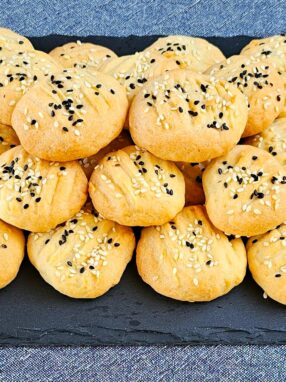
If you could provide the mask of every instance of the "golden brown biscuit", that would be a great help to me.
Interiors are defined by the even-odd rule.
[[[32,50],[34,49],[32,43],[26,38],[16,33],[11,30],[4,28],[0,28],[0,52],[1,50],[0,56],[2,55],[3,51],[7,50],[12,51],[21,51]]]
[[[60,66],[47,54],[43,52],[35,50],[22,52],[6,51],[1,54],[0,65],[0,123],[8,125],[11,125],[11,116],[16,104],[21,98],[34,84],[52,74],[51,73],[60,69]]]
[[[4,287],[14,280],[19,270],[21,264],[24,257],[25,241],[24,235],[22,231],[0,220],[0,289]]]
[[[216,63],[221,61],[225,58],[222,52],[215,46],[204,39],[180,35],[172,35],[174,36],[161,37],[146,49],[152,53],[157,52],[169,59],[175,60],[181,69],[189,69],[200,73],[204,72],[207,68]]]
[[[218,79],[227,81],[237,86],[240,91],[245,94],[248,100],[248,120],[243,135],[244,137],[256,134],[266,129],[279,115],[283,108],[285,96],[283,83],[281,77],[278,73],[276,68],[269,61],[262,62],[251,57],[240,55],[236,55],[209,68],[206,73]]]
[[[282,165],[268,153],[255,147],[246,145],[238,145],[225,155],[212,161],[205,170],[203,176],[203,184],[206,200],[206,208],[210,219],[215,226],[228,234],[247,236],[251,236],[264,233],[286,220],[286,171]]]
[[[281,75],[281,82],[283,81],[285,90],[286,88],[286,63],[285,59],[286,49],[286,40],[285,36],[281,35],[273,36],[261,39],[254,39],[247,45],[242,49],[241,54],[253,57],[254,58],[263,61],[271,62],[276,68]],[[286,116],[286,105],[285,103],[280,115],[282,117]]]
[[[115,139],[108,145],[103,148],[96,154],[92,156],[80,159],[79,161],[88,179],[89,179],[95,167],[103,157],[107,154],[133,144],[132,140],[129,134],[126,130],[123,130],[119,136]]]
[[[9,223],[26,230],[37,232],[44,232],[49,230],[68,219],[80,210],[87,197],[87,180],[83,171],[79,163],[75,161],[62,163],[49,162],[33,157],[26,152],[20,145],[7,151],[0,156],[0,218]]]
[[[161,226],[144,228],[137,246],[136,255],[137,268],[142,279],[160,294],[174,299],[191,302],[200,301],[210,301],[227,293],[233,288],[243,281],[246,271],[246,255],[244,245],[241,239],[228,239],[225,234],[214,227],[209,220],[203,206],[191,206],[185,208],[171,221]]]
[[[263,235],[257,236],[249,239],[247,243],[247,252],[249,268],[255,281],[260,285],[266,295],[279,302],[282,304],[286,304],[286,225],[283,224],[268,232]]]
[[[16,146],[20,143],[18,138],[14,130],[10,126],[4,125],[0,123],[0,154],[1,154],[10,149]]]
[[[273,156],[284,166],[286,165],[286,118],[278,118],[266,129],[261,133],[254,136],[248,138],[244,140],[245,144],[254,146],[264,150],[268,152]]]
[[[28,241],[28,251],[29,259],[40,273],[44,280],[61,293],[74,298],[96,298],[107,292],[114,285],[118,284],[125,269],[132,256],[135,245],[135,239],[132,229],[121,226],[111,221],[103,219],[97,215],[81,211],[63,225],[49,232],[42,234],[35,233],[30,235]]]
[[[31,154],[47,160],[66,161],[90,156],[96,153],[118,136],[123,127],[127,111],[128,104],[125,91],[119,83],[108,75],[98,72],[96,73],[78,69],[67,69],[50,76],[44,81],[40,82],[24,95],[17,105],[13,114],[12,125],[16,131],[23,146]]]
[[[210,77],[187,70],[173,70],[149,82],[138,94],[131,105],[129,119],[130,130],[132,138],[137,145],[146,149],[160,158],[176,161],[193,162],[201,162],[222,155],[231,149],[239,140],[245,127],[247,119],[247,106],[246,97],[233,85],[221,80],[214,83]]]
[[[100,214],[106,218],[127,226],[147,226],[155,224],[163,224],[172,218],[183,208],[184,204],[185,185],[183,176],[174,163],[168,162],[155,157],[146,151],[135,146],[130,146],[106,155],[94,170],[89,183],[89,193],[95,208]]]
[[[148,80],[161,75],[164,72],[168,70],[177,69],[179,65],[173,60],[168,60],[163,56],[155,52],[152,53],[145,51],[126,56],[119,57],[110,61],[106,62],[106,64],[101,67],[101,71],[114,77],[125,88],[129,102],[130,104],[135,95],[136,95]]]
[[[191,205],[204,204],[205,197],[202,185],[202,175],[206,167],[208,162],[204,162],[200,163],[196,162],[187,163],[183,162],[177,162],[176,164],[184,176],[185,184],[185,205]]]
[[[91,43],[84,43],[78,40],[77,42],[70,42],[58,47],[54,48],[49,54],[56,60],[65,68],[76,68],[87,69],[93,71],[98,71],[103,64],[111,59],[118,57],[113,51],[105,47]]]

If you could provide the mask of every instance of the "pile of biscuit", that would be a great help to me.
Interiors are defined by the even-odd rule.
[[[34,49],[29,40],[2,27],[0,35],[0,288],[5,286],[15,278],[24,256],[26,240],[22,230],[29,231],[27,242],[28,257],[45,281],[65,295],[76,298],[97,298],[118,283],[135,249],[137,269],[140,275],[156,292],[174,299],[191,302],[212,300],[227,293],[244,280],[247,264],[255,280],[272,299],[286,304],[286,122],[286,37],[278,36],[252,41],[237,55],[226,59],[218,48],[203,39],[186,36],[172,36],[160,38],[140,53],[119,57],[110,49],[90,43],[73,42],[56,48],[48,54]],[[140,227],[140,239],[136,242],[132,227]]]

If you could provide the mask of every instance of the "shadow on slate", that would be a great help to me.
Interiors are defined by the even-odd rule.
[[[156,294],[149,286],[143,283],[137,273],[134,260],[127,268],[119,285],[97,300],[74,300],[60,294],[42,280],[37,271],[25,260],[17,278],[11,285],[0,291],[0,344],[25,345],[86,345],[165,344],[222,344],[275,344],[286,343],[286,331],[285,308],[271,300],[262,298],[262,291],[248,275],[243,283],[225,296],[209,303],[198,303],[194,304],[175,301]],[[132,53],[143,49],[155,40],[158,36],[142,37],[131,36],[127,38],[99,37],[85,37],[81,41],[89,41],[107,46],[120,55]],[[250,41],[250,37],[241,36],[233,38],[209,38],[209,40],[222,49],[227,56],[238,53],[242,47]],[[44,37],[31,39],[36,48],[46,51],[69,41],[75,41],[77,37],[55,36]]]

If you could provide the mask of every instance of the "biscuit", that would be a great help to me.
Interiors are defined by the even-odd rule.
[[[29,89],[36,83],[47,76],[52,72],[60,69],[60,66],[46,53],[34,50],[29,51],[19,52],[11,52],[7,51],[2,53],[0,57],[0,123],[8,125],[11,125],[11,116],[16,104],[27,91]]]
[[[10,149],[18,145],[19,145],[19,140],[14,130],[10,126],[4,125],[0,123],[0,154],[1,154]]]
[[[2,55],[3,51],[9,50],[10,51],[20,51],[22,52],[28,50],[32,50],[34,49],[32,43],[26,38],[16,33],[11,30],[4,28],[0,28],[0,58]]]
[[[111,59],[118,57],[113,51],[105,47],[91,43],[84,43],[80,41],[76,42],[70,42],[56,48],[52,50],[49,54],[65,68],[76,68],[87,69],[91,71],[98,71],[103,64]]]
[[[193,302],[200,301],[210,301],[227,293],[244,279],[247,264],[245,248],[241,239],[232,240],[212,225],[208,218],[204,207],[199,205],[185,208],[171,221],[161,226],[149,227],[142,230],[140,239],[137,246],[136,257],[137,269],[144,282],[148,284],[157,292],[163,295],[177,300]]]
[[[224,154],[232,148],[239,140],[244,130],[247,119],[247,104],[246,97],[233,85],[225,81],[212,81],[211,77],[182,69],[169,72],[147,83],[134,99],[130,109],[129,118],[130,132],[133,140],[137,145],[146,149],[155,155],[163,159],[188,162],[202,162]]]
[[[0,289],[6,286],[15,279],[19,270],[21,264],[24,257],[25,241],[24,235],[22,231],[0,220]]]
[[[185,184],[185,205],[191,205],[204,204],[205,200],[205,197],[202,185],[202,175],[206,167],[208,162],[197,163],[197,162],[188,163],[182,162],[177,162],[176,164],[184,176]]]
[[[178,64],[173,60],[168,60],[163,56],[155,52],[151,53],[146,51],[144,52],[138,52],[132,55],[123,56],[109,61],[101,67],[101,71],[114,77],[125,88],[129,102],[130,103],[143,86],[151,79],[160,75],[164,72],[169,70],[178,69]]]
[[[286,304],[286,224],[281,224],[273,230],[262,235],[250,238],[247,243],[247,252],[249,268],[255,281],[263,289],[265,294],[275,300],[282,304]]]
[[[284,166],[286,166],[286,118],[278,118],[266,129],[261,133],[254,136],[248,138],[244,140],[245,144],[254,146],[264,150],[268,152],[273,156]]]
[[[70,297],[77,298],[95,298],[102,295],[119,282],[128,263],[131,259],[135,245],[135,238],[131,228],[121,226],[111,221],[102,219],[98,214],[95,215],[81,211],[63,225],[49,232],[43,234],[33,233],[29,235],[28,244],[28,255],[31,262],[39,272],[44,280],[60,292]]]
[[[225,57],[221,51],[215,46],[204,39],[180,35],[161,37],[146,49],[152,53],[157,52],[169,59],[175,60],[181,69],[189,69],[201,73],[203,72],[212,65],[225,59]]]
[[[96,154],[92,156],[80,159],[79,161],[84,171],[87,178],[89,179],[95,167],[103,157],[107,154],[133,144],[133,143],[130,136],[127,132],[126,130],[123,130],[120,135],[109,144],[103,148]]]
[[[281,75],[281,81],[284,85],[284,89],[286,89],[286,63],[285,59],[286,49],[286,39],[284,35],[280,35],[273,36],[261,39],[254,39],[247,45],[243,48],[240,54],[246,55],[262,61],[266,60],[271,62],[275,67]],[[284,102],[284,106],[280,114],[281,118],[282,117],[286,116],[286,105]]]
[[[219,229],[229,234],[245,236],[252,236],[264,233],[286,220],[286,170],[275,158],[265,151],[252,146],[244,145],[238,145],[232,149],[229,153],[212,161],[207,167],[203,175],[203,184],[206,200],[206,207],[208,215],[213,224]]]
[[[240,91],[245,94],[248,100],[248,120],[242,137],[250,136],[258,133],[266,129],[278,116],[281,112],[283,108],[285,96],[283,83],[281,77],[278,73],[276,68],[269,62],[260,62],[251,57],[241,55],[237,55],[231,57],[208,69],[206,73],[218,79],[227,81],[237,86]]]
[[[0,156],[0,218],[9,223],[23,229],[36,232],[45,232],[68,219],[80,210],[87,197],[87,180],[83,171],[79,163],[77,161],[62,163],[49,162],[30,156],[20,145],[7,151]]]
[[[13,114],[12,125],[16,131],[23,147],[31,154],[47,160],[65,161],[83,158],[93,155],[108,144],[120,134],[125,120],[128,104],[124,88],[116,80],[106,74],[77,69],[67,69],[52,75],[47,79],[38,83],[26,94],[22,98],[16,106]]]
[[[129,146],[105,156],[94,170],[90,179],[89,186],[89,193],[95,208],[101,215],[108,219],[113,220],[120,224],[128,226],[147,226],[155,224],[162,224],[168,221],[172,218],[183,208],[185,200],[184,196],[185,192],[185,186],[183,176],[174,163],[162,160],[154,156],[146,151],[135,146]]]

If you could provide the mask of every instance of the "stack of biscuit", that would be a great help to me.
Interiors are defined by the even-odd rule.
[[[138,274],[159,294],[178,300],[192,302],[209,301],[224,295],[244,280],[248,264],[254,279],[270,297],[282,304],[286,304],[286,128],[285,110],[286,68],[284,57],[286,50],[286,39],[282,35],[253,41],[238,55],[226,58],[218,48],[203,39],[186,36],[172,36],[161,38],[143,51],[127,56],[119,57],[110,49],[90,43],[73,42],[56,48],[48,54],[35,50],[29,40],[2,27],[0,36],[0,288],[10,283],[16,276],[24,256],[26,239],[22,231],[28,231],[27,247],[28,257],[45,281],[61,293],[74,298],[97,298],[119,282],[135,249]],[[140,239],[136,242],[132,227],[139,227]]]

